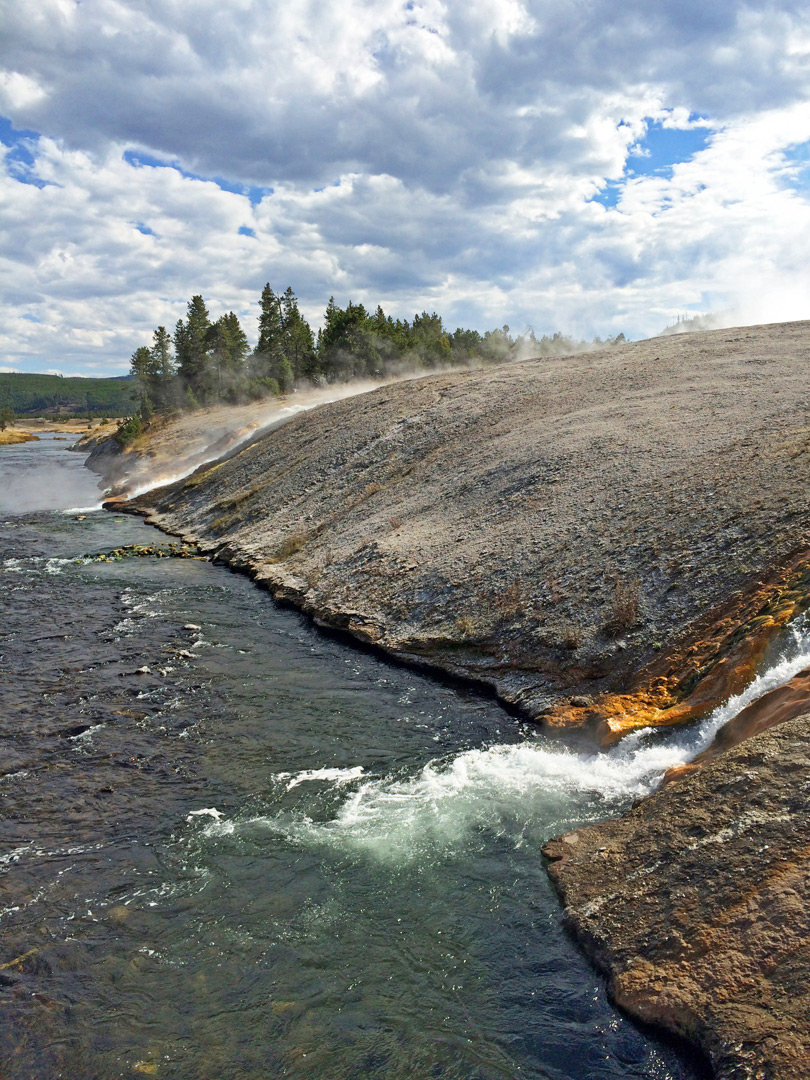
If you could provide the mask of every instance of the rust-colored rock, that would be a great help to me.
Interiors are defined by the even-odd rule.
[[[720,608],[711,610],[674,649],[647,666],[634,677],[635,686],[629,692],[603,694],[584,707],[563,702],[547,712],[543,720],[551,728],[591,727],[603,745],[611,745],[632,729],[671,726],[702,718],[730,697],[740,693],[754,678],[764,655],[777,633],[810,605],[810,556],[803,550],[790,557],[784,566],[775,570]]]
[[[810,715],[804,714],[753,737],[639,803],[624,819],[581,829],[549,842],[543,851],[552,861],[549,870],[564,902],[566,922],[590,957],[608,976],[615,1001],[635,1017],[677,1033],[704,1048],[719,1080],[807,1080],[810,1074],[810,815],[807,811],[810,770]]]
[[[810,708],[810,667],[800,672],[785,684],[772,690],[746,707],[720,729],[709,747],[695,757],[690,764],[678,766],[668,771],[664,778],[664,783],[668,783],[699,767],[756,734],[807,712]]]

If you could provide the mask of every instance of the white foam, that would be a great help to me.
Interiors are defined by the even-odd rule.
[[[339,787],[362,776],[365,770],[362,765],[349,768],[331,768],[327,767],[319,769],[304,770],[296,774],[281,772],[276,774],[276,779],[288,780],[286,787],[287,792],[305,782],[314,781],[332,781]]]
[[[88,514],[103,510],[103,504],[101,500],[97,503],[89,506],[76,507],[63,509],[58,512],[67,515]]]
[[[41,572],[42,565],[46,560],[42,557],[33,556],[25,559],[21,558],[7,558],[2,564],[4,572],[10,573],[33,574]]]
[[[683,729],[645,729],[631,733],[607,751],[577,752],[543,737],[514,744],[472,749],[426,764],[416,776],[368,778],[348,794],[331,820],[318,821],[298,812],[233,821],[219,817],[206,830],[206,835],[254,834],[268,830],[296,844],[336,848],[343,853],[354,852],[386,863],[403,863],[445,854],[475,841],[482,834],[501,836],[514,845],[536,844],[583,816],[604,817],[655,789],[668,769],[688,762],[709,745],[719,729],[746,706],[810,665],[810,630],[802,618],[792,628],[782,657],[742,692],[719,707],[703,723]],[[363,766],[342,769],[325,768],[275,774],[286,781],[288,791],[309,780],[331,781],[338,789],[365,776]]]
[[[210,808],[204,808],[192,811],[191,810],[187,816],[187,821],[199,816],[201,817],[205,816],[212,817],[213,819],[218,821],[225,816],[217,809],[212,807]]]
[[[72,564],[75,560],[71,559],[54,557],[47,560],[44,569],[46,573],[53,575],[57,575],[62,573],[62,569],[66,565]]]
[[[104,729],[106,725],[102,723],[92,725],[82,732],[76,735],[70,737],[70,741],[76,744],[80,744],[91,740],[94,734],[99,731]]]
[[[47,848],[36,847],[33,842],[28,842],[0,856],[0,867],[8,866],[19,861],[24,858],[41,858],[52,859],[60,857],[71,856],[99,851],[107,846],[106,842],[51,849]]]

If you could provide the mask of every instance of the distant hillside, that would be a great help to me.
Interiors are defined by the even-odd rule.
[[[63,415],[130,416],[135,407],[133,397],[134,382],[131,377],[103,378],[67,377],[46,374],[0,373],[0,407],[10,406],[18,416]]]

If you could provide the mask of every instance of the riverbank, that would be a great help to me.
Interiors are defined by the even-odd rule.
[[[0,445],[13,445],[36,440],[45,432],[55,432],[58,436],[76,434],[83,434],[84,439],[79,441],[95,439],[100,440],[108,439],[114,432],[117,426],[117,421],[104,423],[98,420],[89,422],[72,420],[68,421],[43,417],[17,418],[13,424],[0,433]]]
[[[274,593],[330,625],[406,659],[486,683],[505,701],[545,725],[595,730],[606,741],[629,729],[699,716],[745,681],[781,624],[802,610],[808,596],[810,436],[805,406],[805,371],[810,345],[806,323],[656,339],[600,353],[421,379],[385,388],[304,414],[230,460],[135,501],[133,506],[170,531],[185,533],[222,559],[245,567]]]
[[[31,441],[36,441],[38,437],[28,432],[10,428],[0,432],[0,446],[13,445]]]
[[[98,505],[94,478],[68,443],[48,438],[0,454],[0,586],[3,598],[3,677],[0,681],[1,817],[0,1075],[6,1080],[61,1077],[247,1080],[283,1076],[291,1080],[411,1080],[418,1076],[447,1080],[595,1080],[706,1080],[691,1062],[620,1015],[561,924],[559,905],[537,851],[561,824],[591,820],[601,797],[589,787],[543,780],[562,764],[565,777],[582,777],[579,757],[561,760],[552,741],[532,738],[494,702],[358,650],[270,600],[245,577],[194,557],[160,558],[171,550],[157,531],[126,514],[54,509]],[[57,500],[33,512],[26,496],[42,489],[45,462]],[[624,801],[620,776],[618,792],[606,777],[606,797]]]
[[[669,1029],[703,1048],[719,1078],[761,1077],[767,1080],[805,1080],[810,1073],[810,907],[807,902],[810,877],[810,817],[807,813],[807,778],[810,771],[810,715],[805,714],[746,741],[695,772],[649,796],[625,817],[590,828],[582,828],[544,845],[551,875],[566,908],[566,923],[586,953],[607,976],[616,1003],[637,1019]]]
[[[810,325],[793,323],[656,339],[598,353],[425,378],[389,387],[304,414],[226,461],[135,500],[130,507],[252,577],[326,626],[343,630],[407,661],[487,684],[506,702],[550,729],[587,731],[606,743],[634,729],[696,719],[748,682],[789,621],[805,611],[810,593],[810,511],[806,497],[810,471],[810,431],[806,401]],[[777,804],[791,776],[759,777],[740,765],[734,782]],[[659,794],[666,801],[692,790],[704,816],[714,816],[718,794],[689,777]],[[706,1016],[704,1040],[720,1076],[726,1076],[724,1033]],[[678,859],[655,881],[663,891],[677,880]],[[699,921],[685,922],[679,933],[687,943],[704,931]],[[574,905],[579,884],[572,881],[565,900]]]

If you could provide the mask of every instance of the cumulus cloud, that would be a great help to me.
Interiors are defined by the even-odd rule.
[[[383,306],[401,316],[435,307],[451,325],[534,327],[539,332],[654,334],[678,313],[735,305],[784,317],[807,316],[808,277],[798,242],[809,216],[802,144],[810,140],[807,106],[810,11],[792,0],[765,5],[691,0],[552,0],[348,0],[344,3],[188,0],[176,5],[150,0],[41,0],[36,6],[13,0],[6,8],[0,52],[0,114],[11,120],[1,179],[0,285],[10,316],[4,362],[31,370],[74,365],[96,373],[125,370],[129,356],[158,323],[172,326],[192,292],[203,292],[215,315],[233,308],[255,337],[256,300],[265,281],[296,288],[307,316],[317,320],[329,295]],[[684,143],[663,169],[648,149],[653,128],[675,133],[706,132],[703,149]]]

